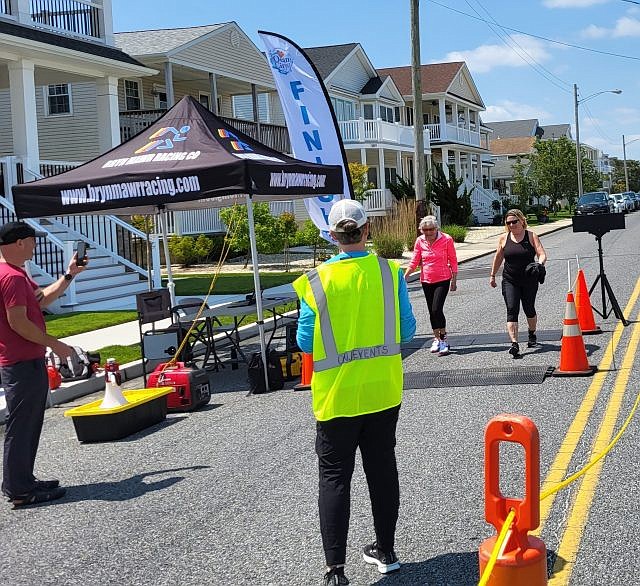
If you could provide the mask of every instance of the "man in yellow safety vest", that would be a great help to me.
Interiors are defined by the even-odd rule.
[[[396,428],[402,396],[403,376],[400,343],[411,339],[415,333],[416,325],[402,271],[396,263],[368,253],[365,247],[370,226],[363,206],[358,201],[343,199],[334,204],[329,215],[330,233],[340,246],[341,252],[293,283],[301,303],[297,340],[302,351],[313,354],[314,373],[311,382],[314,414],[317,421],[316,450],[319,466],[319,510],[321,531],[327,567],[323,584],[327,586],[340,586],[350,584],[344,573],[350,509],[350,487],[356,452],[359,447],[370,493],[376,540],[364,548],[363,557],[369,563],[376,564],[380,573],[387,573],[399,569],[400,564],[394,550],[394,540],[399,508],[399,484],[395,454]]]

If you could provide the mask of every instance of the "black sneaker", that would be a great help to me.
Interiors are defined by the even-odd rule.
[[[349,584],[349,581],[344,574],[344,567],[339,567],[335,568],[331,568],[324,576],[323,581],[323,586],[345,586]]]
[[[368,563],[378,565],[378,572],[385,574],[398,570],[400,567],[400,563],[394,551],[388,552],[384,552],[378,548],[377,543],[373,543],[373,544],[365,546],[363,553],[363,559]]]
[[[519,357],[520,355],[520,348],[518,343],[516,342],[512,342],[511,346],[508,352],[514,359]]]
[[[11,498],[10,501],[15,509],[50,501],[62,498],[66,493],[66,489],[59,487],[49,490],[35,490],[28,494]]]
[[[527,347],[529,348],[533,348],[537,346],[537,339],[535,331],[533,331],[529,330],[528,334],[528,338]]]
[[[39,491],[46,490],[51,490],[59,487],[60,483],[59,479],[43,480],[35,479],[35,489]]]

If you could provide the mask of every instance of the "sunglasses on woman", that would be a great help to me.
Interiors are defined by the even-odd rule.
[[[506,221],[505,224],[511,226],[515,225],[520,221],[516,219],[517,220]]]

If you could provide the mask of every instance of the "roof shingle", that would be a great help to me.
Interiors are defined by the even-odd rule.
[[[127,53],[139,56],[167,53],[185,44],[224,26],[229,23],[223,23],[185,28],[148,30],[114,33],[115,45]]]
[[[533,137],[538,126],[538,119],[524,119],[520,120],[516,120],[492,122],[487,122],[484,124],[494,131],[493,138],[495,139],[502,138],[500,139],[526,137]]]
[[[316,67],[322,78],[326,79],[353,50],[357,45],[357,43],[348,43],[348,44],[303,48],[306,54]]]
[[[523,155],[532,152],[535,141],[535,137],[517,137],[515,138],[501,138],[490,140],[490,150],[493,155]]]
[[[421,66],[421,72],[422,90],[423,94],[430,93],[445,93],[460,70],[464,66],[464,62],[449,62],[424,65]],[[377,70],[380,75],[387,75],[391,76],[402,95],[412,95],[411,66],[404,66],[402,67],[382,68]]]

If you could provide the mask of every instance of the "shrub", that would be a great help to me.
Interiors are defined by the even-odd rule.
[[[464,242],[466,236],[468,231],[466,227],[454,224],[450,224],[441,227],[441,231],[449,235],[453,238],[455,242],[459,243]]]
[[[182,237],[175,235],[170,237],[168,244],[172,263],[177,263],[185,267],[187,267],[193,264],[197,261],[197,256],[195,250],[194,238],[187,236]]]
[[[404,250],[404,244],[403,240],[394,236],[382,233],[373,237],[373,246],[378,256],[389,259],[394,259],[401,258]]]

